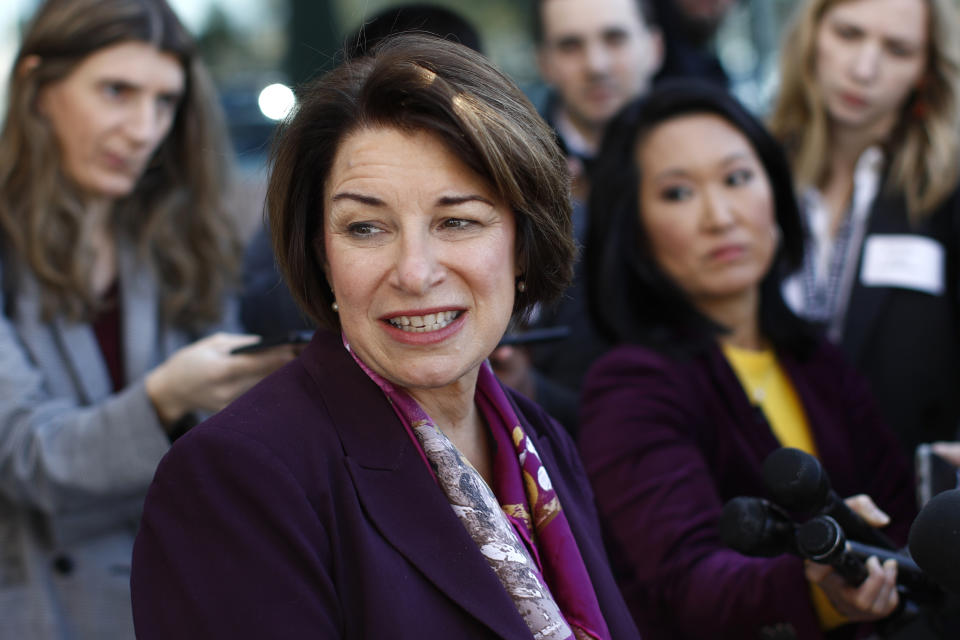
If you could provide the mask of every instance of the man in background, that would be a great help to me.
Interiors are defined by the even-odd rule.
[[[664,39],[664,57],[663,64],[655,79],[656,83],[670,78],[693,77],[712,82],[725,88],[729,85],[729,79],[715,51],[715,36],[723,21],[738,0],[652,0]]]
[[[550,88],[550,96],[542,113],[555,131],[568,160],[572,182],[574,236],[580,247],[584,245],[588,223],[586,204],[591,164],[598,153],[606,125],[627,102],[645,93],[662,60],[662,42],[646,0],[534,0],[533,31],[540,73]],[[590,324],[582,263],[576,264],[574,280],[561,303],[554,308],[542,309],[539,318],[534,319],[533,328],[568,327],[570,336],[559,341],[522,347],[501,347],[490,357],[495,370],[502,381],[537,401],[572,433],[576,433],[581,380],[591,363],[607,348]]]
[[[571,161],[572,174],[576,182],[581,182],[583,171],[598,151],[606,124],[629,101],[645,92],[662,62],[663,48],[659,31],[654,25],[647,0],[534,0],[533,33],[537,51],[537,61],[542,78],[551,89],[551,95],[543,114],[558,133],[558,139]],[[575,193],[575,198],[584,199],[585,193]],[[583,190],[586,184],[574,185]]]

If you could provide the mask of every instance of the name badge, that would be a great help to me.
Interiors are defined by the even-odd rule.
[[[865,239],[861,274],[861,282],[866,286],[882,286],[903,288],[921,291],[934,295],[941,295],[944,290],[945,251],[941,244],[929,238],[915,235],[889,235],[872,235]]]

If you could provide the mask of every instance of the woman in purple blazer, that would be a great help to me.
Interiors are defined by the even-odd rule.
[[[634,638],[638,635],[606,562],[592,496],[571,442],[557,424],[534,405],[498,384],[487,361],[512,318],[559,295],[569,280],[573,250],[564,161],[549,130],[516,86],[471,49],[435,38],[402,35],[379,46],[372,56],[350,60],[312,85],[275,143],[268,199],[272,238],[279,263],[298,303],[323,327],[299,358],[176,443],[161,464],[148,495],[134,554],[132,583],[135,626],[139,638],[540,638],[548,640]]]
[[[870,494],[889,518],[863,495],[853,502],[872,525],[891,523],[888,533],[902,540],[913,514],[911,482],[892,435],[883,425],[863,383],[837,353],[788,310],[778,292],[781,278],[802,256],[802,232],[787,165],[776,143],[732,97],[705,85],[675,82],[626,108],[609,130],[590,206],[593,224],[587,257],[596,322],[610,339],[621,344],[593,367],[584,386],[580,448],[609,538],[615,573],[644,638],[819,638],[836,626],[840,634],[858,632],[852,623],[882,619],[897,608],[896,565],[868,561],[869,577],[858,589],[847,585],[832,569],[787,555],[766,558],[746,557],[722,545],[717,527],[723,504],[736,496],[770,497],[761,477],[761,464],[774,449],[787,444],[817,454],[840,495]]]

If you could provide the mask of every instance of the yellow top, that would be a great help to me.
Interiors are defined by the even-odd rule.
[[[780,365],[772,348],[754,351],[724,344],[721,348],[752,403],[762,409],[775,435],[782,446],[800,449],[813,455],[817,454],[815,445],[803,407],[790,380]]]
[[[782,446],[797,448],[813,455],[817,454],[816,448],[805,412],[791,381],[779,363],[772,349],[752,351],[723,343],[722,350],[751,402],[761,408],[774,434]],[[832,605],[824,593],[818,586],[811,583],[811,595],[822,628],[826,630],[838,627],[849,622]]]

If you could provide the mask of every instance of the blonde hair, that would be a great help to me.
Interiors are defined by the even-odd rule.
[[[910,219],[916,223],[936,208],[956,187],[960,173],[960,54],[956,9],[950,0],[925,0],[929,6],[927,67],[921,84],[908,99],[890,140],[887,189],[904,194]],[[799,188],[822,185],[830,171],[828,148],[830,144],[826,111],[814,72],[815,43],[818,26],[825,13],[832,7],[848,0],[810,0],[800,7],[785,38],[780,61],[781,87],[769,124],[773,134],[784,143],[791,158],[795,179]]]
[[[217,98],[191,38],[164,0],[48,0],[39,10],[26,33],[11,74],[8,112],[0,137],[0,237],[4,250],[11,250],[18,260],[3,267],[29,269],[40,283],[44,318],[48,320],[58,313],[73,321],[91,318],[98,306],[88,280],[94,257],[89,247],[90,225],[78,190],[64,174],[55,135],[49,122],[34,108],[40,89],[69,75],[83,59],[100,49],[125,42],[143,41],[175,56],[183,66],[187,86],[173,124],[132,193],[115,203],[111,221],[115,235],[131,239],[153,266],[160,284],[164,317],[175,325],[193,329],[220,318],[224,292],[235,276],[239,261],[239,239],[224,206],[230,151]]]

